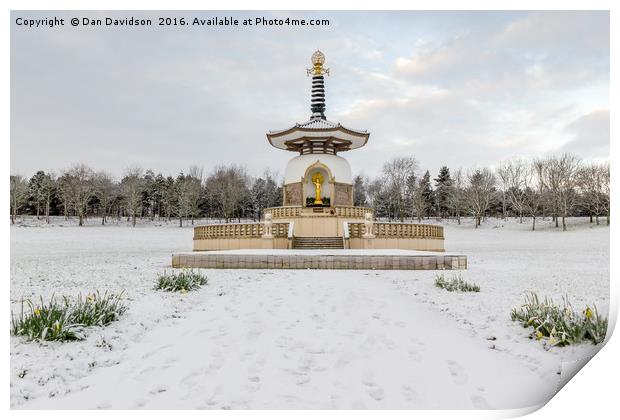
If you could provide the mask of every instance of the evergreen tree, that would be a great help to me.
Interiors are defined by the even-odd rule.
[[[187,176],[181,171],[174,182],[174,191],[176,198],[175,202],[176,204],[176,214],[179,219],[179,226],[183,227],[183,217],[189,217],[191,213],[191,186],[192,180],[191,176]]]
[[[450,206],[450,197],[453,181],[451,177],[449,168],[446,166],[442,166],[436,179],[434,179],[435,183],[435,208],[441,218],[445,217],[449,214]]]
[[[254,220],[258,219],[260,221],[262,217],[262,213],[265,208],[276,207],[281,205],[281,190],[278,185],[272,174],[266,171],[263,176],[255,179],[250,189],[249,196],[250,205],[249,209],[253,216]]]
[[[353,206],[361,206],[363,207],[368,205],[367,198],[366,184],[369,182],[361,175],[357,175],[353,181]]]
[[[44,171],[38,170],[30,179],[28,183],[28,190],[29,200],[31,204],[35,209],[37,219],[39,219],[41,211],[45,203],[45,181],[46,175]]]
[[[434,209],[434,192],[432,189],[430,177],[430,172],[427,170],[421,180],[420,180],[418,188],[420,188],[422,196],[426,204],[426,208],[430,210]]]
[[[52,203],[56,198],[57,201],[57,195],[58,189],[57,184],[54,173],[49,173],[44,176],[41,186],[41,190],[40,192],[42,196],[45,210],[45,215],[46,223],[49,224],[50,222],[50,210]]]
[[[166,192],[167,185],[167,181],[165,177],[159,172],[155,178],[151,193],[151,198],[154,204],[155,216],[160,217],[165,214],[164,209],[164,196]]]
[[[150,169],[145,172],[143,179],[142,201],[142,205],[143,215],[148,217],[153,221],[155,214],[155,210],[156,203],[155,198],[157,190],[156,182],[156,178],[154,172]]]
[[[162,211],[169,222],[171,217],[176,214],[175,210],[177,206],[178,199],[175,187],[175,179],[171,176],[167,176],[162,182],[161,188],[162,192]]]

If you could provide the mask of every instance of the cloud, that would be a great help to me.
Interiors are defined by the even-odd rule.
[[[561,150],[573,153],[587,159],[605,159],[609,157],[610,135],[610,117],[609,110],[596,110],[580,117],[568,125],[564,130],[573,138],[565,144]]]
[[[444,164],[454,167],[490,165],[511,157],[540,155],[567,147],[583,152],[588,128],[579,129],[577,123],[583,116],[609,108],[609,21],[607,12],[294,12],[298,16],[330,18],[331,26],[319,28],[243,28],[175,29],[129,28],[122,30],[86,28],[41,32],[11,28],[11,169],[28,175],[39,169],[58,169],[80,161],[120,175],[127,166],[136,164],[172,175],[196,163],[207,171],[221,163],[245,164],[256,175],[266,167],[282,168],[293,155],[270,147],[264,135],[266,131],[286,128],[309,117],[310,81],[305,73],[312,51],[321,48],[333,73],[326,79],[328,119],[372,133],[367,147],[346,153],[355,171],[375,175],[388,157],[415,154],[423,168],[435,170]],[[606,153],[599,135],[596,156]]]
[[[609,83],[609,15],[605,12],[532,12],[506,24],[479,31],[472,30],[449,37],[439,42],[418,44],[412,57],[400,57],[396,60],[395,71],[401,76],[417,82],[446,86],[471,87],[473,91],[482,93],[486,90],[501,97],[502,91],[513,100],[512,93],[518,86],[521,98],[524,90],[557,89],[572,90],[576,84],[591,83]]]

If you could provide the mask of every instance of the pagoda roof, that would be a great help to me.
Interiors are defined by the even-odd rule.
[[[280,149],[294,151],[300,151],[304,145],[321,143],[325,143],[332,147],[337,151],[343,151],[355,149],[363,146],[367,143],[370,133],[365,130],[360,130],[344,127],[339,123],[335,123],[322,118],[314,118],[302,123],[297,123],[292,127],[283,130],[271,131],[266,134],[271,145]]]

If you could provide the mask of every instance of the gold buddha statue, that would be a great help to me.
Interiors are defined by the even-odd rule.
[[[315,197],[314,204],[317,205],[321,205],[324,203],[323,202],[321,198],[321,186],[324,180],[322,175],[320,172],[316,172],[312,177],[312,181],[315,186]]]

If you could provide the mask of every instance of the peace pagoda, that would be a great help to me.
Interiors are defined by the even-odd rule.
[[[194,227],[193,251],[294,249],[388,249],[397,250],[444,251],[443,227],[427,224],[376,222],[372,208],[353,206],[353,181],[350,163],[340,154],[365,146],[371,136],[368,131],[350,128],[328,120],[325,114],[325,75],[329,75],[329,69],[325,67],[325,56],[318,50],[311,57],[312,67],[306,71],[312,79],[310,119],[286,129],[267,132],[266,137],[273,147],[297,154],[288,161],[284,174],[282,206],[264,209],[262,222],[252,223],[208,224]]]

